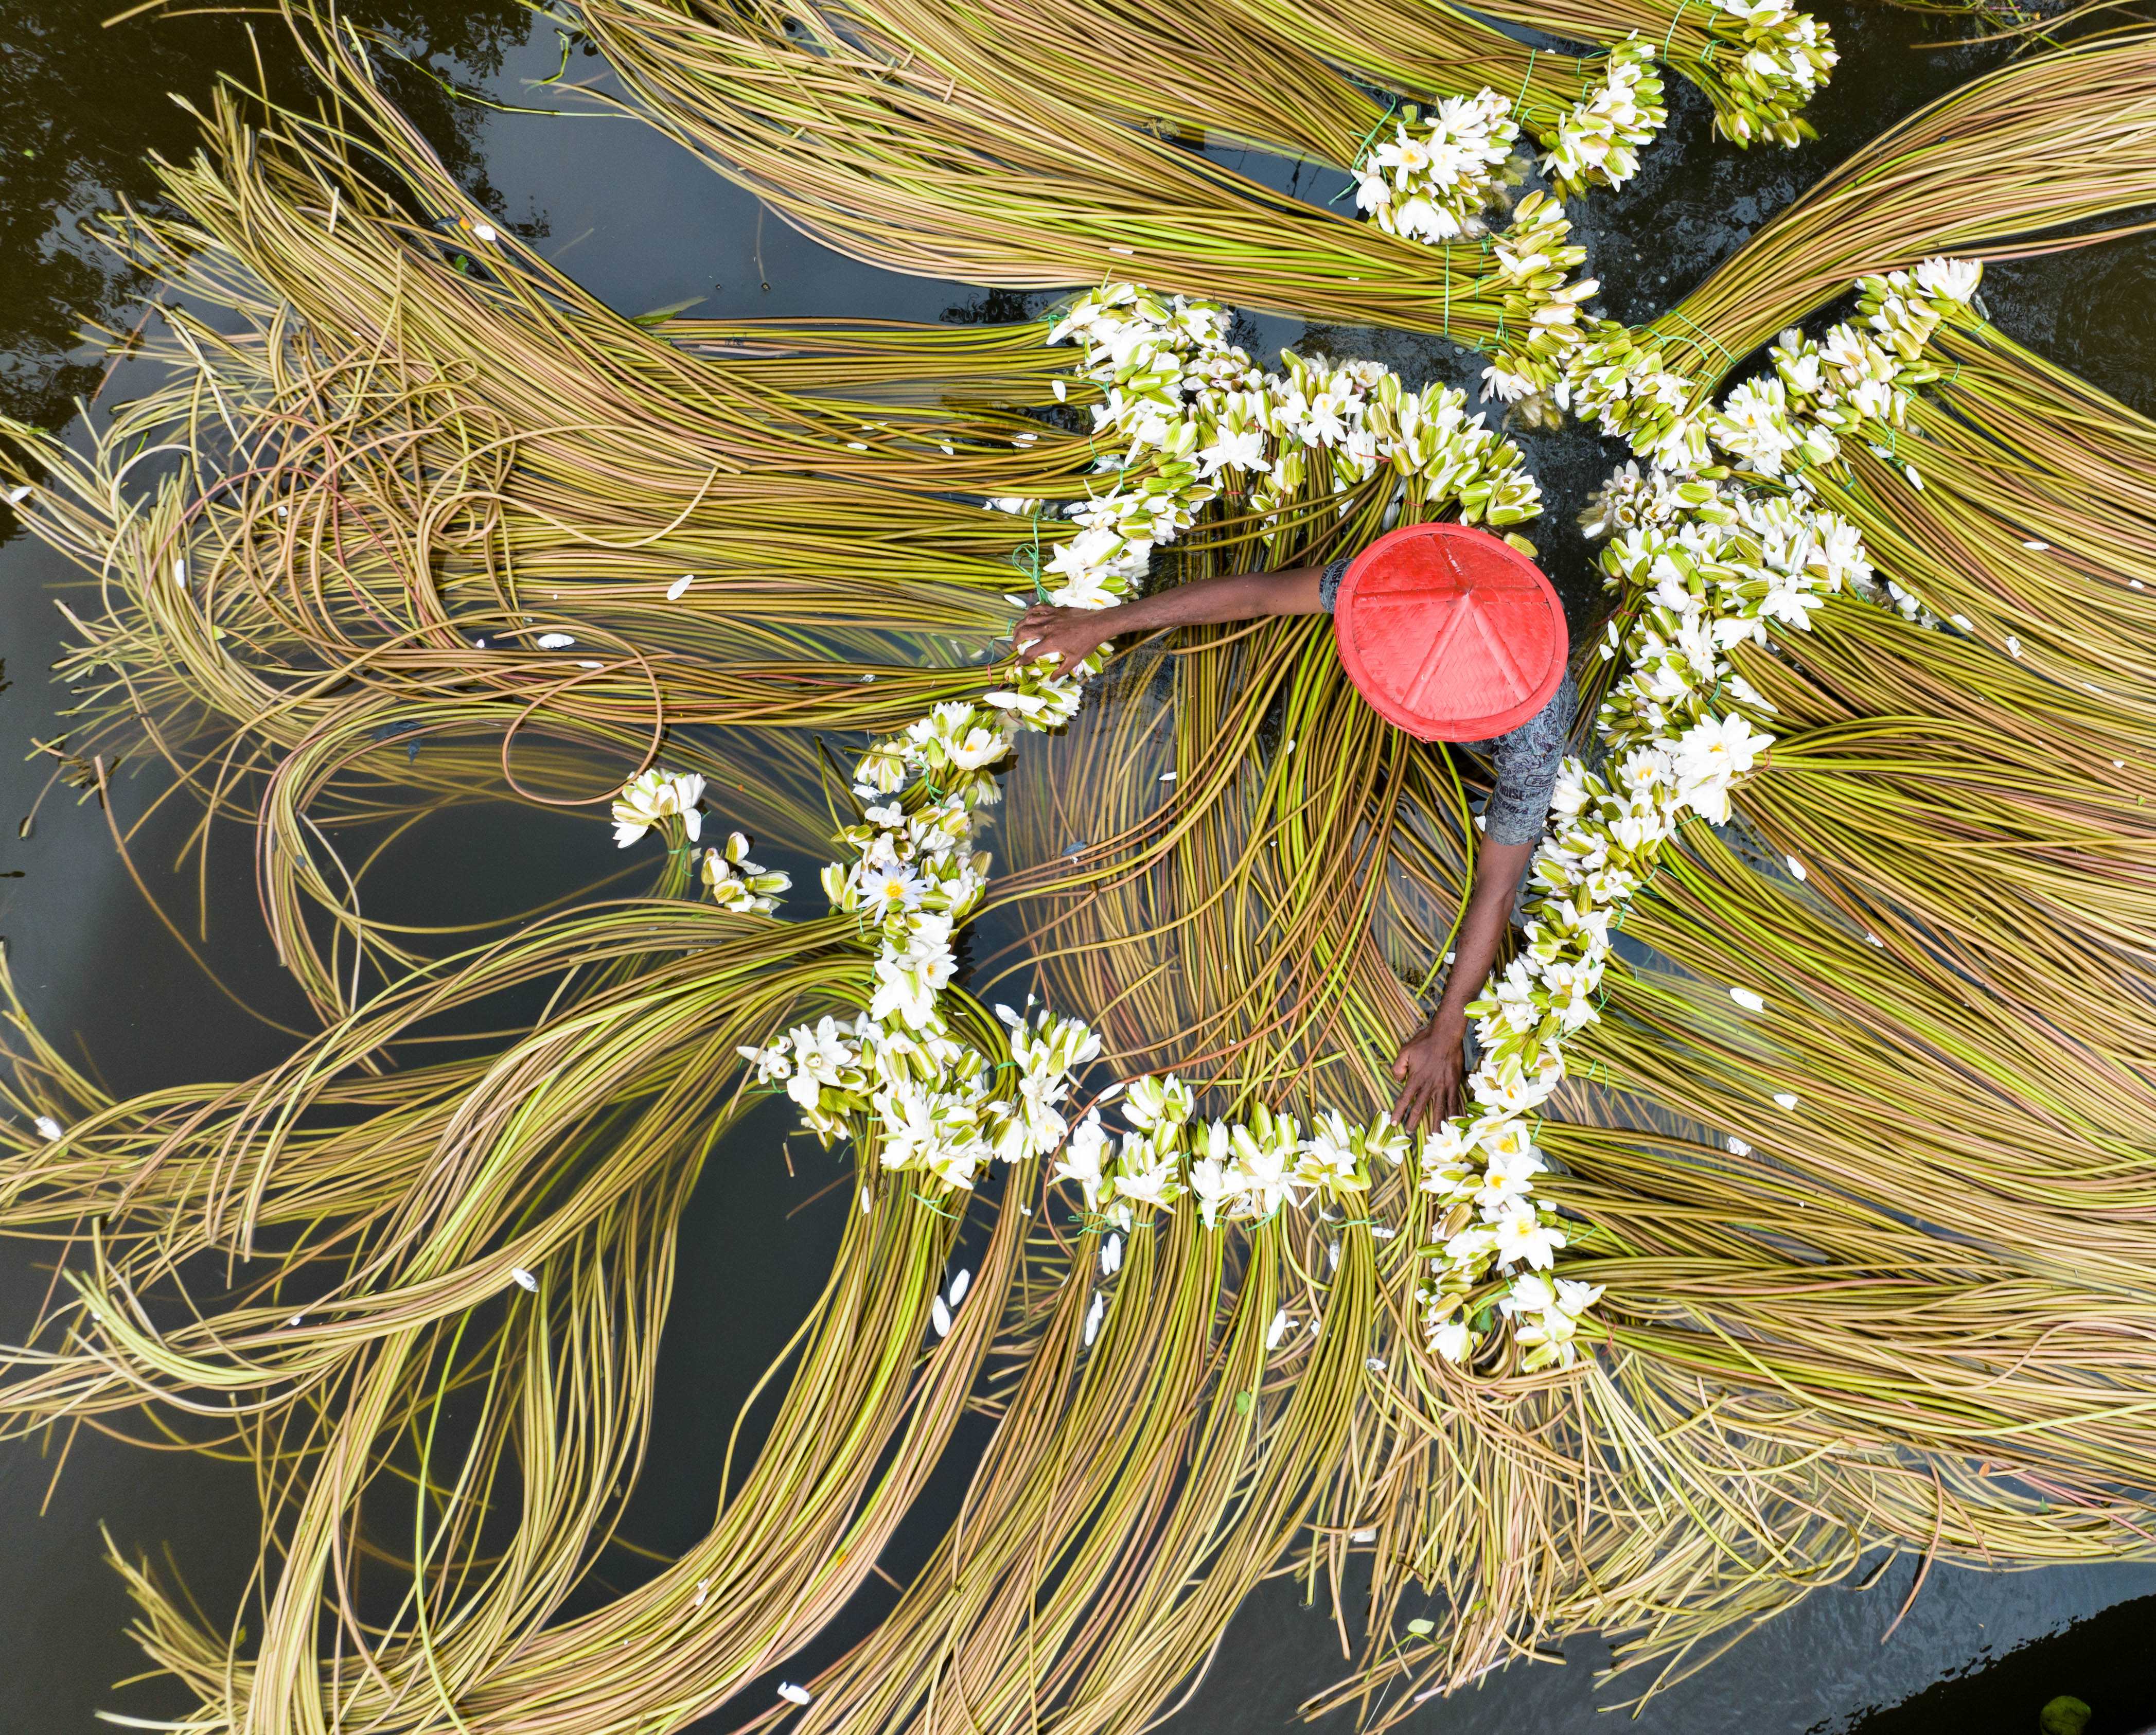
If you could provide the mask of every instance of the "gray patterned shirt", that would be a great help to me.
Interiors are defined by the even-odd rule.
[[[1548,704],[1533,717],[1504,735],[1486,740],[1452,743],[1490,757],[1495,774],[1495,786],[1483,816],[1485,837],[1496,844],[1532,843],[1543,836],[1579,697],[1575,682],[1568,671]],[[1326,611],[1330,613],[1350,559],[1343,557],[1324,567],[1319,593]]]

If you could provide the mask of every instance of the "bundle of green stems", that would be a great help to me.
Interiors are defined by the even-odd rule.
[[[996,34],[960,29],[950,8],[889,0],[857,13],[760,3],[739,8],[676,5],[670,0],[593,0],[574,14],[622,77],[639,112],[797,226],[840,252],[902,271],[1022,289],[1060,288],[1125,275],[1168,290],[1348,323],[1379,323],[1488,343],[1527,318],[1519,292],[1502,281],[1488,238],[1435,249],[1284,193],[1121,120],[1136,100],[1114,57],[1068,89],[1045,83]],[[1227,60],[1204,54],[1205,33],[1160,109],[1163,121],[1301,147],[1332,113],[1343,126],[1368,118],[1332,147],[1332,161],[1352,158],[1384,111],[1318,63],[1297,59],[1295,90],[1324,94],[1317,117],[1227,119],[1249,111]],[[1259,51],[1279,58],[1299,51],[1266,35]],[[1077,56],[1087,15],[1074,18],[1068,54]],[[1128,30],[1143,20],[1127,9],[1112,15]],[[1183,55],[1179,38],[1155,44]]]

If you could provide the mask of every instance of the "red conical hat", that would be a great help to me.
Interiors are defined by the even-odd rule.
[[[1553,586],[1533,563],[1495,534],[1456,523],[1426,523],[1399,528],[1380,537],[1356,557],[1344,574],[1334,602],[1335,642],[1346,671],[1371,706],[1396,726],[1423,740],[1476,741],[1502,735],[1537,715],[1555,694],[1565,674],[1569,641],[1563,608]]]

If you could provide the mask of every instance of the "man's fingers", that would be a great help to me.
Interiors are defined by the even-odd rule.
[[[1403,1081],[1407,1077],[1409,1062],[1404,1055],[1395,1060],[1390,1069],[1390,1075],[1397,1081]],[[1404,1091],[1400,1100],[1404,1100]]]

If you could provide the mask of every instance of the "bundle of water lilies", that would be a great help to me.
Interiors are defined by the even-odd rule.
[[[160,215],[114,224],[115,244],[218,317],[171,313],[167,370],[86,453],[11,427],[43,467],[7,477],[28,524],[105,577],[75,650],[93,753],[157,752],[218,817],[254,825],[272,921],[325,1025],[265,1076],[114,1102],[18,1017],[0,1148],[0,1227],[56,1240],[67,1282],[8,1364],[7,1426],[137,1424],[255,1458],[265,1493],[260,1606],[226,1621],[127,1558],[145,1648],[198,1700],[186,1727],[609,1732],[678,1727],[791,1671],[740,1718],[840,1729],[1142,1728],[1176,1703],[1251,1586],[1289,1567],[1364,1630],[1362,1661],[1332,1693],[1374,1726],[1522,1651],[1600,1628],[1667,1680],[1758,1618],[1897,1548],[1978,1564],[2119,1558],[2147,1546],[2148,1277],[2152,829],[2145,571],[2156,562],[2155,427],[2014,346],[1982,316],[1974,254],[2156,196],[2138,131],[2156,49],[2127,37],[1993,74],[1853,160],[1690,297],[1693,359],[1630,368],[1579,316],[1578,257],[1553,201],[1521,198],[1474,280],[1532,303],[1537,377],[1640,449],[1589,509],[1612,611],[1587,658],[1599,700],[1534,864],[1519,941],[1481,997],[1466,1110],[1428,1134],[1393,1125],[1383,1067],[1444,955],[1475,849],[1474,767],[1408,746],[1357,701],[1312,623],[1204,631],[1079,668],[989,661],[1019,590],[1097,608],[1147,583],[1348,553],[1389,523],[1455,516],[1520,533],[1543,502],[1517,451],[1456,393],[1312,352],[1260,366],[1194,283],[1131,267],[1038,324],[976,331],[620,321],[472,206],[382,99],[353,38],[295,19],[339,109],[323,121],[222,101]],[[707,1536],[627,1590],[588,1594],[641,1451],[681,1211],[712,1148],[762,1091],[791,1098],[849,1189],[831,1278],[767,1386],[767,1431],[726,1458]],[[366,826],[412,824],[450,798],[606,808],[649,890],[535,916],[444,956],[362,906]],[[902,109],[914,150],[973,151],[1021,99],[978,41],[892,5],[782,68],[817,95],[949,90],[948,114]],[[872,1587],[971,1404],[996,1419],[952,1528],[894,1602]],[[1856,283],[1856,312],[1725,393],[1701,343],[1772,336]],[[619,10],[629,76],[657,77],[683,13]],[[780,88],[777,13],[697,21],[721,36]],[[837,1617],[870,1611],[869,1635],[817,1671],[793,1661]],[[1419,194],[1424,115],[1370,132]],[[775,860],[814,851],[829,907],[798,914]],[[964,927],[993,911],[1014,952],[961,968]],[[1620,19],[1643,40],[1710,28],[1699,6]],[[1476,84],[1414,94],[1466,140]],[[1185,220],[1223,183],[1192,168],[1158,183]],[[1278,66],[1297,8],[1251,0]],[[2094,70],[2122,94],[2115,123],[2078,100]],[[1130,89],[1098,105],[1133,151]]]
[[[847,5],[719,7],[693,0],[593,0],[574,15],[624,76],[642,111],[810,233],[856,257],[968,280],[1052,288],[1133,272],[1156,286],[1348,322],[1389,324],[1502,350],[1527,336],[1558,275],[1533,285],[1523,306],[1485,235],[1523,173],[1522,129],[1543,147],[1542,167],[1560,195],[1625,182],[1665,120],[1658,59],[1707,90],[1725,137],[1794,144],[1810,134],[1799,112],[1835,62],[1828,33],[1779,0],[1630,4],[1598,21],[1575,7],[1545,26],[1598,50],[1590,56],[1543,55],[1454,8],[1384,8],[1351,20],[1282,0],[1220,0],[1170,8],[1142,0],[952,10],[915,0],[855,0]],[[1368,224],[1290,198],[1170,141],[1208,135],[1251,144],[1346,171]],[[1353,80],[1399,93],[1380,105]],[[1514,236],[1516,259],[1537,250],[1532,234]]]

